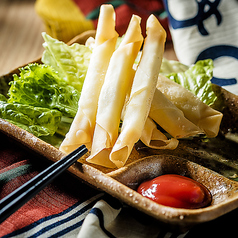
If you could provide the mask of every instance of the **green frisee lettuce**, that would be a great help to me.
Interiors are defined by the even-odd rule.
[[[9,96],[8,103],[17,103],[46,108],[53,109],[58,109],[64,115],[70,117],[74,117],[77,111],[78,106],[78,102],[80,95],[78,91],[73,87],[69,85],[57,75],[57,74],[50,66],[38,64],[30,64],[25,67],[20,69],[20,75],[14,75],[14,80],[10,83]]]

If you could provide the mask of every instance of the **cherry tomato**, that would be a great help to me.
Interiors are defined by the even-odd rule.
[[[179,208],[184,208],[191,209],[204,207],[208,205],[211,201],[211,195],[208,189],[204,186],[198,182],[194,180],[184,176],[172,174],[165,174],[167,175],[162,175],[155,178],[151,180],[146,181],[140,184],[137,190],[140,194],[158,203],[163,205],[168,206]]]

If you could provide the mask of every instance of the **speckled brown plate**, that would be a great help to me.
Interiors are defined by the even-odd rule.
[[[238,172],[238,163],[237,159],[238,151],[238,141],[231,139],[236,135],[233,136],[228,138],[222,135],[215,139],[205,141],[200,138],[195,138],[191,140],[181,140],[177,149],[173,151],[150,149],[138,143],[135,146],[125,167],[115,170],[89,164],[85,161],[86,155],[78,162],[69,168],[70,172],[79,178],[108,193],[129,205],[173,227],[178,227],[182,232],[196,224],[212,220],[238,207],[238,183],[226,177],[235,177]],[[205,208],[197,209],[180,209],[163,206],[156,203],[138,194],[135,190],[139,183],[145,179],[152,178],[165,173],[172,173],[184,175],[192,178],[205,185],[210,191],[212,195],[212,201],[211,205]],[[55,162],[64,156],[58,149],[34,136],[26,131],[0,118],[0,131],[15,139],[28,148]],[[223,102],[222,109],[225,112],[221,131],[226,131],[227,127],[226,120],[233,120],[233,125],[237,125],[237,96],[229,93],[216,86],[216,90]],[[0,77],[0,88],[10,80],[13,73],[20,72],[16,69]],[[87,32],[72,40],[71,43],[76,42],[84,43],[86,39],[95,32]],[[237,128],[233,126],[232,131],[236,132]],[[1,92],[6,93],[3,89]],[[40,62],[39,58],[36,62]]]

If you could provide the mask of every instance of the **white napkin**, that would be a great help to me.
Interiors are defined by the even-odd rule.
[[[212,82],[223,87],[234,94],[238,94],[238,0],[164,0],[165,6],[167,11],[170,24],[170,28],[176,54],[180,62],[189,65],[193,64],[199,60],[210,58],[214,60],[214,75]]]
[[[106,194],[105,196],[94,205],[88,215],[86,216],[78,234],[77,238],[116,238],[114,237],[121,238],[159,238],[157,237],[163,238],[167,237],[180,238],[184,238],[188,234],[187,232],[182,234],[174,232],[170,232],[167,227],[158,224],[158,221],[147,216],[129,207],[124,206],[116,199]]]
[[[102,238],[113,237],[113,235],[106,229],[116,218],[120,212],[121,210],[121,204],[116,199],[110,198],[112,199],[107,199],[108,195],[102,200],[98,201],[93,207],[90,212],[86,217],[84,221],[83,225],[78,235],[78,238],[88,238],[86,237],[94,238],[98,238],[98,237]]]

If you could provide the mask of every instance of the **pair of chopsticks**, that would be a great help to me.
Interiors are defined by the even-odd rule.
[[[1,223],[28,201],[49,184],[59,175],[68,168],[82,156],[88,151],[84,144],[71,153],[53,164],[33,178],[11,193],[5,197],[0,201],[0,223]]]

